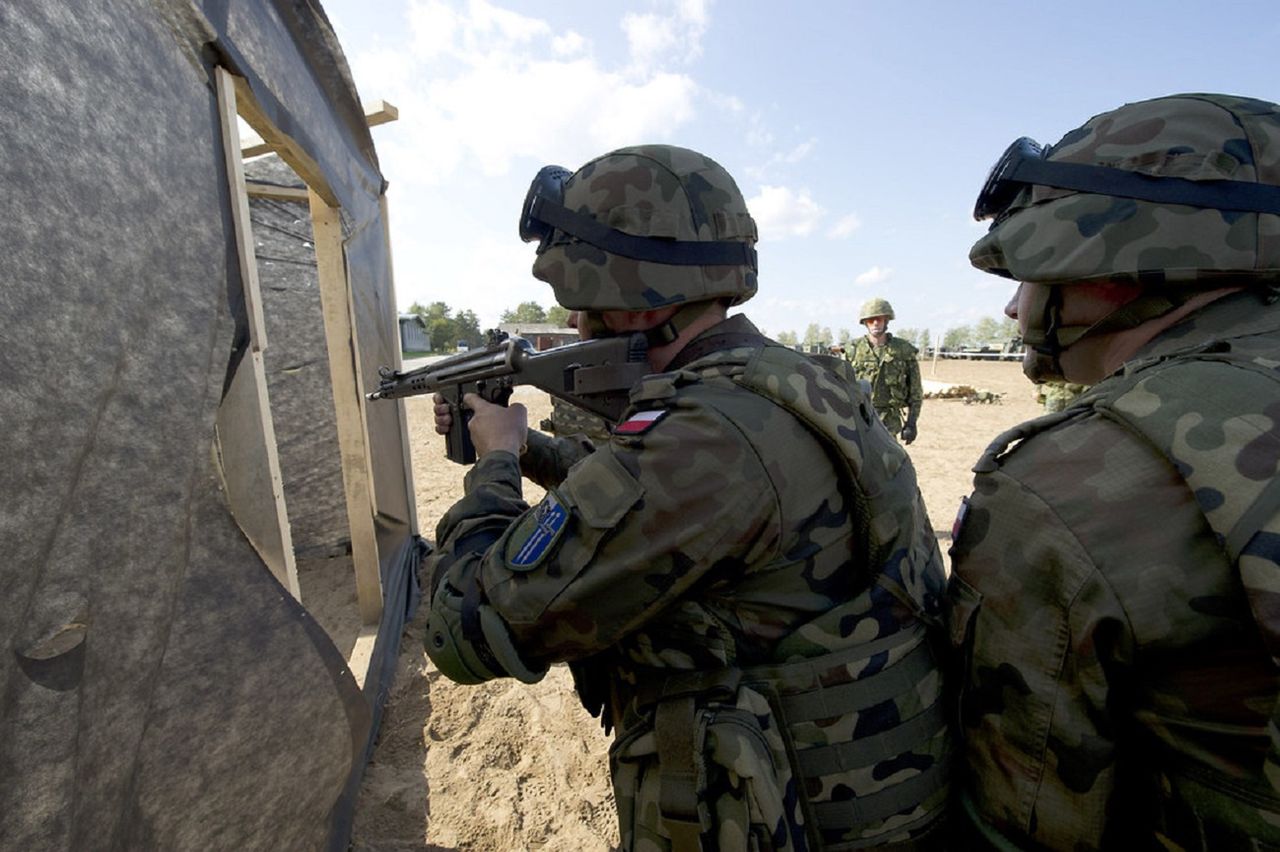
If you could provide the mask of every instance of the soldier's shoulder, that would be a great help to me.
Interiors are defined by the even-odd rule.
[[[900,354],[913,356],[919,353],[916,346],[907,340],[899,337],[894,336],[890,338],[889,345],[896,350]]]

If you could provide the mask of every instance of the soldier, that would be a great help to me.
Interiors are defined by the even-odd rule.
[[[1088,386],[1083,384],[1054,380],[1049,380],[1036,384],[1036,401],[1042,405],[1045,413],[1053,413],[1065,409],[1072,401],[1086,390]]]
[[[731,175],[707,157],[684,148],[656,145],[620,149],[591,161],[574,174],[548,167],[534,180],[522,219],[522,237],[540,240],[533,275],[551,284],[559,304],[581,313],[585,336],[643,332],[649,339],[650,374],[630,391],[631,406],[608,440],[593,450],[526,430],[522,406],[502,408],[468,396],[478,460],[467,476],[467,495],[443,516],[429,565],[431,604],[426,640],[428,653],[445,676],[467,684],[509,675],[534,683],[556,661],[569,661],[583,704],[615,733],[611,764],[623,846],[627,850],[820,849],[829,844],[902,843],[905,850],[939,843],[946,798],[949,739],[931,644],[944,585],[941,562],[909,459],[853,389],[852,369],[837,359],[830,368],[764,338],[743,315],[727,319],[727,309],[756,293],[755,224]],[[521,500],[521,471],[549,489],[532,510]],[[437,401],[437,428],[448,428],[448,409]]]
[[[895,315],[889,301],[877,297],[865,302],[860,312],[859,322],[866,326],[867,334],[857,340],[848,355],[858,379],[870,385],[873,405],[888,430],[908,445],[917,438],[917,423],[924,399],[916,348],[907,341],[893,336],[887,329]]]
[[[952,551],[951,630],[966,671],[960,703],[967,765],[963,806],[977,834],[998,848],[1098,849],[1267,849],[1280,847],[1280,809],[1267,727],[1280,695],[1280,572],[1280,490],[1276,476],[1280,447],[1280,307],[1280,106],[1246,98],[1199,94],[1170,96],[1127,105],[1095,117],[1047,150],[1023,137],[1000,160],[979,197],[974,216],[995,221],[969,255],[975,267],[1021,282],[1007,313],[1018,320],[1030,347],[1023,367],[1032,379],[1096,384],[1065,409],[999,435],[976,465],[975,492],[961,507]]]

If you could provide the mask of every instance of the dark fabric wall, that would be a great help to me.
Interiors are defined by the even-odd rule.
[[[353,90],[322,13],[303,0],[188,3],[135,0],[47,0],[0,4],[0,185],[8,208],[0,223],[0,419],[7,431],[0,448],[0,643],[0,847],[19,849],[306,849],[330,845],[341,795],[361,766],[377,704],[358,690],[339,653],[266,569],[229,514],[212,461],[213,419],[245,328],[210,59],[233,59],[278,123],[313,153],[342,201],[344,222],[357,234],[383,233],[378,206],[382,183]],[[349,254],[370,371],[395,329],[386,253],[361,236]],[[398,424],[379,421],[371,432],[381,473],[376,488],[407,503]],[[404,572],[383,568],[391,583],[406,583]]]

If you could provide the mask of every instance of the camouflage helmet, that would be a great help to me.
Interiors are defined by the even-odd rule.
[[[891,320],[895,319],[895,315],[891,305],[887,300],[881,297],[875,297],[865,302],[862,306],[859,315],[859,322],[863,323],[874,317],[884,316]]]
[[[1163,289],[1163,285],[1213,286],[1223,278],[1275,281],[1280,274],[1280,107],[1270,102],[1216,94],[1180,94],[1129,104],[1095,117],[1043,152],[1029,139],[1018,140],[995,167],[974,211],[978,219],[997,216],[989,232],[972,247],[969,258],[976,268],[1021,281],[1053,285],[1095,280],[1130,281]]]
[[[589,162],[573,174],[547,166],[534,181],[521,218],[521,236],[528,241],[541,239],[532,275],[552,285],[557,303],[572,310],[595,311],[616,310],[635,311],[726,298],[736,305],[753,296],[758,288],[754,246],[758,231],[738,187],[725,168],[696,151],[668,145],[647,145],[618,149]]]

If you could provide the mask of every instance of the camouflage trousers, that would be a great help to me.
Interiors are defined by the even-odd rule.
[[[897,437],[902,430],[904,425],[903,408],[894,406],[896,407],[875,408],[877,414],[882,422],[891,434]]]

